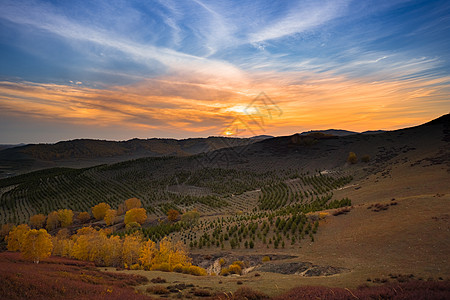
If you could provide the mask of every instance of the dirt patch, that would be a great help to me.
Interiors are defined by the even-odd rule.
[[[257,255],[240,255],[229,253],[224,252],[210,255],[194,254],[190,254],[193,260],[193,264],[200,266],[206,269],[213,265],[216,261],[220,259],[224,259],[225,264],[230,264],[236,261],[242,261],[247,263],[249,267],[252,267],[260,265],[264,256],[268,256],[272,262],[273,261],[282,260],[296,258],[296,256],[288,255],[277,255],[273,254]]]
[[[307,277],[320,276],[328,276],[342,273],[348,271],[348,269],[329,266],[323,266],[315,265],[309,262],[294,262],[290,263],[266,263],[254,269],[263,272],[269,272],[289,275],[296,274]]]

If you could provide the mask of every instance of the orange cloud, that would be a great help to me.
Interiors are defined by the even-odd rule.
[[[211,135],[224,134],[237,134],[229,129],[231,123],[237,116],[242,121],[240,133],[244,135],[259,134],[271,134],[282,135],[310,129],[340,128],[358,131],[373,129],[393,129],[418,124],[449,112],[448,94],[450,78],[428,79],[415,79],[373,82],[362,79],[357,80],[328,74],[319,75],[296,73],[260,73],[251,75],[239,82],[215,78],[182,77],[150,79],[131,85],[110,87],[106,89],[94,89],[89,87],[23,82],[0,82],[0,102],[1,114],[11,116],[26,116],[37,121],[43,120],[67,123],[106,127],[118,125],[130,129],[130,138],[134,136],[133,131],[140,130],[164,132],[180,132],[186,135],[193,134]],[[248,105],[263,90],[276,105],[271,108],[274,114],[269,113],[262,102],[254,104],[257,108],[246,109]]]

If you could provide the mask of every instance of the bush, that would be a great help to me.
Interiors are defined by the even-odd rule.
[[[357,157],[355,153],[354,152],[350,152],[348,156],[347,161],[348,162],[351,164],[356,164],[357,162]]]
[[[241,275],[242,273],[242,268],[241,266],[236,264],[233,264],[228,267],[228,269],[230,274],[236,274]]]
[[[363,157],[362,155],[361,161],[365,163],[369,162],[370,160],[370,156],[368,155],[364,155]]]
[[[320,212],[319,215],[319,219],[325,219],[329,214],[330,213],[324,212]]]
[[[181,273],[183,272],[183,266],[180,264],[178,264],[174,266],[172,271],[174,272]]]
[[[152,281],[150,282],[155,283],[166,283],[166,280],[160,277],[157,277],[150,280]]]
[[[167,262],[163,263],[162,263],[158,265],[158,270],[165,272],[169,272],[171,271],[169,263],[165,263]]]
[[[225,276],[229,275],[230,274],[229,269],[228,267],[225,267],[221,269],[220,275]]]
[[[191,265],[191,266],[188,267],[188,274],[190,274],[196,276],[206,276],[207,274],[206,270],[203,268],[196,266]]]
[[[269,256],[265,256],[262,258],[262,262],[267,262],[271,260]]]
[[[201,289],[195,289],[193,292],[194,296],[201,297],[210,297],[211,295],[211,293],[209,291]]]
[[[237,265],[241,267],[241,268],[245,268],[246,266],[246,264],[242,261],[234,261],[232,265]]]
[[[165,287],[160,285],[156,285],[154,286],[148,287],[146,291],[149,293],[154,293],[152,294],[161,295],[168,294],[171,292]]]

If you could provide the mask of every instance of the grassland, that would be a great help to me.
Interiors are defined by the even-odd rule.
[[[377,295],[395,298],[414,297],[413,290],[421,290],[419,296],[440,291],[448,295],[450,235],[449,217],[450,193],[449,178],[450,162],[450,123],[448,118],[416,128],[365,136],[313,138],[287,137],[268,140],[243,148],[218,150],[217,155],[228,154],[226,164],[219,164],[206,154],[184,157],[143,158],[119,163],[78,169],[54,168],[0,180],[0,222],[26,222],[31,214],[46,213],[62,207],[85,212],[98,202],[106,202],[115,208],[127,198],[138,197],[151,216],[141,229],[127,230],[116,225],[114,234],[123,235],[137,230],[156,242],[166,236],[183,242],[196,264],[206,268],[212,276],[194,277],[186,274],[108,269],[109,272],[141,275],[149,279],[160,277],[167,281],[154,290],[152,281],[136,287],[142,294],[155,296],[156,289],[169,290],[168,297],[180,297],[178,293],[170,292],[170,287],[179,284],[195,286],[183,289],[182,296],[196,297],[195,292],[211,295],[228,293],[226,297],[232,298],[250,288],[272,297],[298,295],[300,290],[289,292],[292,288],[305,287],[304,295],[321,295],[325,300],[331,293],[345,299],[355,295],[362,299]],[[167,222],[166,214],[169,209],[184,211],[195,209],[202,214],[199,222],[191,227],[181,222]],[[241,274],[219,274],[236,261],[242,261]],[[359,158],[356,164],[346,162],[349,151],[356,153]],[[90,222],[96,227],[106,227],[105,222]],[[409,292],[391,294],[399,288]],[[361,162],[363,155],[370,158]]]

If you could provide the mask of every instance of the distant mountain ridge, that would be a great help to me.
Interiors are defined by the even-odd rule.
[[[377,134],[385,132],[387,131],[382,130],[375,130],[371,131],[357,132],[339,129],[329,129],[325,130],[312,130],[300,133],[300,135],[306,135],[320,133],[336,136],[346,136],[356,134]]]

